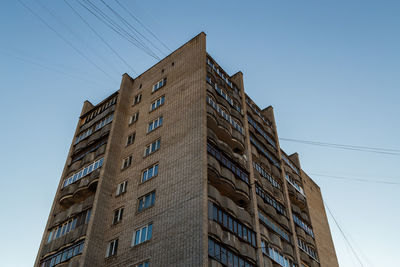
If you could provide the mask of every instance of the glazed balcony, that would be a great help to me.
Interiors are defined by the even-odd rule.
[[[74,243],[76,240],[82,237],[86,236],[87,228],[88,224],[82,224],[76,228],[72,231],[57,239],[52,241],[49,243],[44,244],[42,251],[42,256],[44,256],[49,253],[58,251],[61,248]]]
[[[108,115],[115,111],[116,105],[112,105],[106,110],[100,114],[98,115],[93,119],[89,122],[85,124],[80,127],[80,131],[82,132],[88,129],[96,124],[103,119]]]
[[[240,206],[247,206],[250,202],[249,185],[234,175],[231,170],[222,165],[217,159],[210,155],[208,155],[208,177],[210,184],[217,188],[223,195],[227,196],[233,200]]]
[[[291,203],[298,207],[301,211],[305,211],[307,207],[307,205],[306,198],[299,192],[290,184],[288,182],[288,187],[287,185],[289,196]],[[298,212],[297,209],[296,212]],[[298,213],[301,214],[301,213],[302,212]]]
[[[219,139],[231,146],[231,147],[236,153],[243,154],[245,149],[245,144],[244,135],[236,128],[224,117],[219,113],[211,106],[207,104],[207,127],[213,131],[217,135]],[[226,111],[223,112],[226,113]],[[243,126],[242,128],[243,132]]]
[[[221,226],[221,225],[214,221],[208,220],[208,232],[210,233],[220,241],[220,242],[225,244],[239,252],[239,254],[248,258],[255,259],[256,259],[256,249],[249,244],[240,240],[237,236],[229,232],[224,230]]]
[[[235,153],[231,146],[226,143],[218,138],[218,137],[209,127],[207,130],[207,135],[208,139],[212,141],[212,143],[216,145],[216,147],[237,163],[239,164],[241,168],[246,169],[247,169],[247,162],[241,154]]]
[[[95,171],[75,182],[62,189],[60,193],[59,204],[63,209],[67,209],[73,205],[79,203],[83,201],[95,193],[97,186],[100,174],[100,169],[96,169]]]
[[[54,217],[51,223],[51,228],[58,224],[65,221],[75,215],[93,206],[94,198],[94,194],[87,198],[83,201],[72,206],[69,209],[58,212]]]
[[[108,124],[104,126],[100,129],[94,132],[89,136],[85,139],[76,144],[74,148],[74,152],[72,153],[76,154],[84,150],[84,149],[98,141],[98,140],[106,137],[109,133],[111,129],[112,123],[108,123]]]
[[[253,220],[251,216],[243,207],[239,206],[230,198],[224,195],[216,188],[210,184],[208,186],[208,194],[209,198],[215,201],[219,206],[231,211],[235,216],[236,218],[242,222],[247,224],[248,225],[253,225]]]

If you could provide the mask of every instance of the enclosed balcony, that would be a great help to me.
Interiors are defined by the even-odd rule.
[[[59,204],[63,209],[67,209],[73,205],[79,203],[83,201],[87,198],[95,193],[96,191],[100,173],[100,169],[96,169],[98,170],[93,171],[90,175],[86,176],[72,184],[68,185],[67,187],[63,188],[60,194]]]

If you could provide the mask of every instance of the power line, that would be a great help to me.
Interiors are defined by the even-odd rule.
[[[114,15],[118,17],[127,27],[132,29],[134,32],[138,34],[138,35],[135,34],[139,39],[141,37],[137,36],[139,35],[149,43],[152,46],[157,50],[163,55],[165,55],[166,54],[162,51],[146,37],[141,33],[125,19],[109,5],[103,0],[100,0],[104,5],[114,13]]]
[[[305,140],[294,139],[284,138],[278,138],[282,141],[296,142],[299,143],[311,145],[328,147],[341,149],[366,152],[381,154],[400,156],[400,150],[396,149],[378,148],[376,147],[358,146],[341,144],[331,143],[313,141]]]
[[[328,175],[315,173],[309,173],[309,175],[325,177],[330,178],[345,180],[350,180],[362,182],[369,183],[387,184],[396,185],[400,185],[400,182],[381,181],[379,180],[372,180],[357,178],[341,176]]]
[[[102,22],[108,27],[110,28],[123,38],[125,39],[136,47],[140,49],[147,54],[157,60],[161,59],[148,47],[139,40],[133,36],[117,23],[99,8],[89,0],[83,0],[85,1],[83,2],[88,4],[84,4],[82,3],[77,0],[79,3],[93,15]]]
[[[19,3],[24,7],[32,14],[37,18],[51,30],[60,38],[71,47],[79,54],[83,57],[90,63],[103,73],[113,81],[116,82],[112,77],[94,62],[89,58],[75,46],[69,41],[65,38],[54,28],[45,21],[40,15],[35,12],[21,0],[18,0]]]
[[[24,62],[30,64],[37,66],[41,68],[56,72],[60,74],[61,74],[72,77],[76,79],[77,78],[83,81],[87,82],[91,84],[95,83],[98,85],[104,85],[95,80],[91,80],[76,74],[71,73],[67,72],[64,70],[59,69],[52,66],[48,66],[28,58],[21,57],[20,55],[15,54],[11,54],[11,52],[4,49],[4,52],[0,52],[8,56],[14,57],[14,58]],[[1,46],[0,49],[2,49]]]
[[[129,10],[129,9],[124,6],[117,0],[115,0],[122,9],[124,10],[134,19],[146,30],[157,40],[168,50],[171,52],[173,51],[162,41],[147,27],[130,11]]]
[[[109,61],[104,58],[101,54],[95,52],[97,51],[87,43],[84,38],[82,38],[79,34],[74,31],[65,23],[60,18],[60,17],[55,15],[48,7],[43,4],[38,0],[36,0],[37,4],[38,4],[59,23],[63,26],[73,35],[78,39],[82,41],[92,53],[103,61],[106,65],[107,66],[112,67],[113,71],[115,71],[115,73],[121,73],[112,65],[111,65]]]
[[[115,49],[113,49],[111,45],[91,26],[80,14],[74,7],[67,2],[67,0],[64,0],[64,1],[73,11],[96,35],[117,57],[127,66],[131,69],[134,74],[137,75],[136,71],[123,59]]]
[[[349,241],[344,232],[333,215],[326,202],[324,200],[323,202],[329,213],[333,219],[340,232],[353,253],[357,260],[360,264],[363,267],[365,267],[364,266],[360,259],[358,255]]]

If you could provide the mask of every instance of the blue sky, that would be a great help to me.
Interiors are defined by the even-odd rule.
[[[324,0],[212,1],[138,1],[119,0],[127,6],[173,50],[202,31],[207,33],[207,50],[227,72],[232,74],[240,70],[244,73],[246,92],[262,107],[273,105],[280,137],[354,145],[400,149],[399,103],[400,37],[398,30],[400,26],[400,1]],[[76,16],[63,1],[35,0],[23,0],[61,35],[76,47],[109,76],[90,63],[16,1],[3,1],[0,5],[0,89],[2,102],[0,122],[4,130],[0,132],[2,172],[0,201],[3,205],[0,233],[1,238],[2,266],[32,266],[40,241],[65,161],[83,101],[87,99],[96,103],[118,89],[121,75],[126,72],[135,76]],[[400,236],[398,228],[399,185],[368,183],[310,175],[320,186],[325,199],[337,220],[366,266],[400,266],[400,261],[397,255]],[[400,156],[341,150],[282,141],[281,145],[287,153],[298,152],[303,167],[308,173],[385,181],[400,182],[398,168]],[[68,0],[128,62],[138,74],[155,64],[155,60],[107,28],[79,6],[76,0]],[[360,267],[330,217],[331,229],[341,267]],[[122,10],[118,9],[132,23],[136,23]],[[48,8],[55,16],[51,16],[40,4]],[[109,3],[118,8],[114,0]],[[92,0],[100,6],[100,1]]]

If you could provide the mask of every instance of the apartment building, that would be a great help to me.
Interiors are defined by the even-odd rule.
[[[301,169],[298,154],[287,155],[280,145],[272,106],[262,109],[245,93],[242,72],[230,76],[206,51],[206,34],[201,33],[136,78],[123,74],[120,89],[96,105],[85,101],[49,216],[35,264],[40,267],[65,266],[116,266],[139,267],[193,266],[274,267],[337,267],[338,265],[319,186]]]

